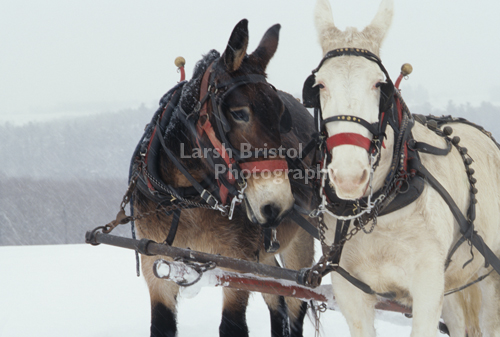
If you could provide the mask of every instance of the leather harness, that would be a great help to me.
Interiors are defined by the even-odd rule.
[[[131,165],[130,180],[136,179],[138,188],[143,195],[160,205],[183,205],[173,211],[172,224],[165,243],[171,245],[174,240],[178,225],[182,208],[203,207],[221,211],[222,215],[231,217],[234,207],[243,201],[243,193],[246,183],[241,173],[243,169],[250,173],[266,171],[275,172],[288,170],[287,159],[274,159],[251,161],[246,161],[247,158],[262,158],[261,154],[256,151],[250,151],[250,156],[245,156],[231,145],[227,137],[230,127],[221,109],[221,105],[230,92],[239,86],[254,83],[263,83],[269,85],[264,76],[254,74],[239,76],[225,82],[218,83],[215,77],[215,59],[204,73],[201,80],[199,100],[193,110],[187,113],[179,103],[185,82],[181,82],[164,95],[160,102],[160,106],[147,127],[134,153]],[[214,168],[216,164],[225,165],[226,173],[214,179],[206,179],[200,182],[196,180],[168,147],[164,140],[166,130],[175,109],[179,112],[179,117],[194,137],[196,144],[200,150],[208,149],[203,139],[205,134],[214,151],[201,151],[213,155],[206,159]],[[160,147],[166,153],[170,162],[188,179],[192,186],[183,188],[175,188],[163,181],[159,172],[159,159]],[[287,215],[314,237],[319,238],[317,229],[294,210]],[[280,247],[271,239],[272,228],[264,228],[264,242],[267,251],[273,251]],[[209,101],[213,102],[211,111],[216,122],[215,129],[210,121]],[[238,172],[236,176],[231,172]],[[213,154],[216,150],[218,155]]]
[[[474,186],[473,170],[469,166],[472,162],[466,151],[458,145],[459,137],[450,138],[452,130],[448,126],[442,131],[437,128],[436,117],[413,116],[404,102],[398,90],[395,89],[389,76],[378,57],[369,51],[356,48],[342,48],[327,53],[320,64],[306,80],[304,84],[303,95],[304,106],[315,108],[315,124],[321,134],[326,138],[325,124],[331,122],[348,122],[359,123],[369,130],[373,137],[372,141],[358,134],[347,133],[331,136],[319,146],[320,156],[329,156],[333,147],[347,144],[362,147],[370,154],[378,157],[374,170],[380,158],[380,144],[385,136],[385,128],[388,122],[394,130],[395,139],[393,159],[390,171],[386,178],[384,187],[373,195],[377,201],[371,212],[357,218],[355,224],[369,234],[373,229],[366,231],[362,224],[372,220],[375,225],[377,216],[388,214],[407,206],[419,197],[423,189],[425,181],[436,190],[448,205],[459,226],[462,237],[450,251],[445,268],[449,265],[452,255],[464,241],[468,241],[485,257],[485,267],[492,266],[500,275],[500,260],[490,249],[474,228],[476,194],[477,190]],[[386,83],[381,84],[381,96],[379,116],[379,122],[371,124],[357,117],[344,115],[322,119],[319,97],[319,88],[315,87],[315,74],[327,59],[343,55],[360,56],[377,63],[386,76]],[[334,244],[330,248],[330,252],[322,257],[315,267],[301,271],[302,277],[299,283],[313,287],[319,285],[323,276],[332,271],[336,271],[354,285],[366,293],[375,294],[394,299],[395,293],[377,293],[366,284],[353,276],[339,266],[344,240],[348,232],[351,221],[339,219],[346,214],[359,213],[362,206],[367,204],[366,198],[353,201],[345,201],[338,198],[329,183],[325,183],[321,192],[329,202],[326,206],[330,214],[338,217]],[[463,158],[471,186],[469,210],[466,217],[462,213],[450,195],[444,188],[421,163],[418,152],[440,155],[447,155],[454,145]],[[411,132],[415,119],[423,124],[428,123],[428,127],[447,140],[447,148],[441,149],[414,139]],[[480,280],[476,280],[459,289],[460,290]],[[450,120],[440,121],[444,124]]]

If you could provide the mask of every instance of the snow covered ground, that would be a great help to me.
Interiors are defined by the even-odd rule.
[[[72,245],[28,246],[5,246],[0,248],[0,336],[7,337],[27,336],[48,337],[63,337],[149,336],[150,313],[148,291],[144,280],[135,276],[135,260],[133,251],[102,245],[96,247],[82,244]],[[197,296],[191,299],[180,299],[178,318],[180,337],[193,336],[217,336],[222,304],[221,288],[203,288]],[[256,292],[251,298],[247,314],[250,336],[269,336],[270,327],[268,311],[260,295]],[[411,320],[394,313],[378,314],[376,325],[378,336],[409,336]],[[322,336],[348,336],[348,328],[341,314],[330,310],[321,316],[322,326]],[[315,330],[311,321],[306,321],[303,336],[314,336]]]

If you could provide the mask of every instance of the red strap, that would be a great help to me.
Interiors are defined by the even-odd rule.
[[[234,159],[230,157],[222,143],[221,143],[217,137],[216,138],[215,132],[208,118],[201,128],[207,135],[211,143],[216,150],[217,150],[228,166],[230,166],[230,164],[234,163]]]
[[[223,184],[219,182],[219,193],[221,200],[222,204],[225,205],[227,200],[228,192],[228,191],[227,187],[223,185]]]
[[[400,98],[396,98],[396,104],[398,112],[399,124],[400,128],[401,127],[402,119],[402,108],[401,103],[399,99]]]
[[[258,172],[267,171],[274,172],[278,172],[287,171],[288,169],[287,161],[282,159],[280,160],[270,160],[250,162],[246,162],[239,164],[242,170],[247,170],[253,173]]]
[[[334,147],[342,145],[353,145],[361,147],[368,151],[370,150],[371,140],[359,134],[355,133],[340,133],[335,135],[328,138],[327,141],[327,148],[330,152]]]

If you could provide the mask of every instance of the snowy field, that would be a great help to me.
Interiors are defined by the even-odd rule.
[[[102,245],[96,247],[83,244],[71,245],[29,246],[0,246],[0,337],[30,336],[45,337],[63,337],[149,336],[150,313],[148,291],[144,280],[135,276],[135,260],[133,251]],[[191,299],[181,298],[178,313],[179,336],[218,336],[218,328],[222,306],[221,288],[204,288],[197,296]],[[269,336],[270,327],[268,311],[260,295],[256,293],[251,296],[247,314],[250,336],[256,337]],[[411,320],[394,313],[378,314],[376,325],[378,336],[409,336]],[[321,315],[321,336],[348,336],[348,328],[340,312],[329,311]],[[304,336],[315,336],[315,330],[311,321],[306,318]]]

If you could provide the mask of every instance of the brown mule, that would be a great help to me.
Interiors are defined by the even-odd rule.
[[[265,68],[277,49],[280,25],[275,25],[267,31],[256,50],[250,55],[246,54],[248,39],[247,20],[241,20],[234,29],[222,57],[213,49],[196,66],[193,77],[189,82],[180,84],[165,96],[166,101],[155,115],[137,149],[133,161],[138,177],[138,187],[132,196],[135,214],[155,213],[136,221],[137,230],[140,237],[184,248],[272,265],[276,265],[275,253],[287,268],[298,269],[311,266],[313,259],[313,238],[286,216],[295,204],[311,210],[312,190],[298,183],[291,184],[286,170],[287,166],[283,151],[275,151],[270,149],[298,149],[313,131],[312,118],[306,109],[291,96],[277,91],[265,81]],[[153,264],[158,256],[141,256],[143,273],[149,288],[151,303],[151,336],[176,336],[176,309],[179,287],[176,283],[156,278],[153,274]],[[272,336],[302,336],[302,326],[308,304],[294,298],[285,298],[274,295],[263,295],[270,311]],[[221,336],[248,336],[245,314],[250,292],[224,288],[222,319],[219,330]],[[266,252],[264,228],[277,228],[276,232],[279,245],[277,252]],[[281,135],[279,129],[289,131],[292,118],[294,127],[288,133]],[[226,213],[231,213],[230,204],[235,204],[231,221]],[[306,166],[311,165],[311,159],[301,159]],[[228,174],[227,169],[238,167],[242,168]],[[175,96],[178,101],[174,107],[172,103]]]

